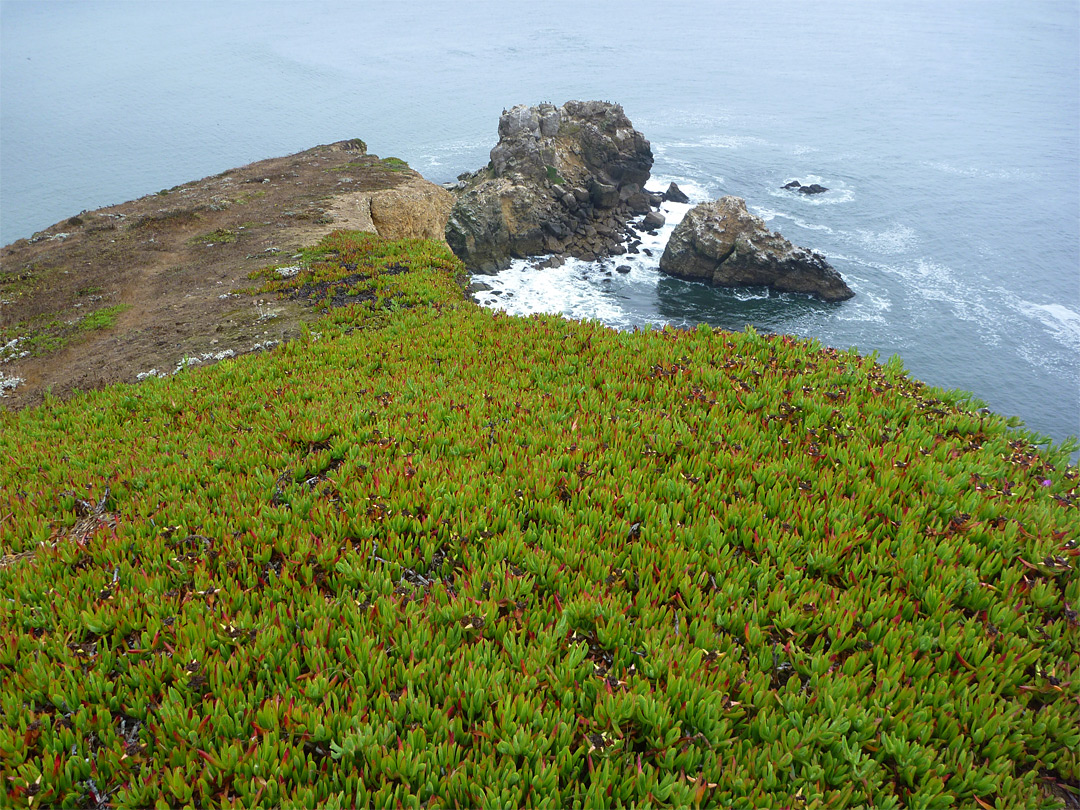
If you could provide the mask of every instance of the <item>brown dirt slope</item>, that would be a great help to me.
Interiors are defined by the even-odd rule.
[[[183,362],[206,362],[267,347],[295,336],[316,314],[294,302],[260,299],[243,291],[256,285],[247,276],[256,269],[292,264],[299,248],[338,228],[372,231],[388,238],[420,237],[442,239],[452,201],[450,193],[428,182],[401,161],[367,154],[365,144],[358,139],[321,146],[293,155],[261,161],[128,202],[78,215],[0,249],[0,407],[12,410],[40,403],[48,390],[58,397],[120,381],[133,382],[150,370],[169,375]]]

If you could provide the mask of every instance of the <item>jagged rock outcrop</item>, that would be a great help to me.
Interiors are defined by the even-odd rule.
[[[674,230],[659,263],[661,271],[681,278],[706,281],[718,286],[746,286],[765,285],[778,291],[808,293],[830,302],[851,298],[854,293],[820,253],[793,245],[781,235],[768,229],[762,219],[748,212],[744,199],[728,196],[693,207]]]
[[[674,181],[669,184],[668,188],[662,195],[662,200],[684,204],[690,202],[689,198]]]
[[[629,218],[650,212],[654,200],[642,189],[649,178],[653,159],[649,142],[633,127],[620,105],[595,101],[570,101],[559,107],[549,104],[534,106],[519,105],[502,114],[499,124],[499,142],[492,150],[488,167],[462,176],[455,190],[457,198],[446,228],[446,241],[472,271],[494,271],[511,259],[547,253],[572,255],[588,260],[620,251]]]

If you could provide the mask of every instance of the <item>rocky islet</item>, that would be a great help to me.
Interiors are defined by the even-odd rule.
[[[684,279],[705,281],[717,286],[767,286],[778,291],[810,294],[827,301],[841,301],[853,297],[854,293],[821,253],[794,245],[778,233],[769,230],[762,219],[748,212],[744,199],[729,196],[695,206],[674,229],[659,263],[661,272]]]
[[[620,105],[601,101],[570,101],[558,107],[547,103],[536,106],[519,105],[501,114],[498,143],[491,151],[491,161],[486,168],[461,176],[453,189],[457,198],[446,228],[446,241],[471,271],[492,272],[506,266],[511,259],[546,254],[571,256],[589,261],[625,252],[629,219],[651,212],[662,200],[644,190],[654,160],[649,142],[634,128]]]
[[[784,190],[788,190],[793,191],[807,195],[817,195],[828,191],[829,189],[816,183],[805,185],[797,180],[793,180],[780,187]]]
[[[515,106],[500,116],[499,138],[486,168],[462,175],[451,189],[457,196],[446,226],[446,242],[472,272],[493,273],[507,267],[512,259],[549,255],[537,268],[556,267],[570,256],[587,261],[638,251],[635,232],[655,233],[667,223],[659,208],[662,202],[689,203],[690,199],[673,181],[661,195],[644,190],[654,161],[649,142],[632,124],[620,105],[597,101],[571,101],[561,105]],[[675,230],[659,266],[663,272],[686,279],[706,281],[718,286],[766,286],[781,291],[805,293],[830,301],[842,301],[855,295],[820,253],[795,246],[748,212],[743,199],[727,197],[693,210]],[[792,181],[783,188],[810,195],[828,191],[823,186]]]

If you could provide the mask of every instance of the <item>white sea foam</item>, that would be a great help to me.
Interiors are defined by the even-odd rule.
[[[1080,335],[1067,327],[1063,329],[1055,328],[1053,316],[1043,311],[1042,316],[1032,311],[1030,320],[1019,320],[1009,338],[1017,353],[1029,366],[1041,369],[1050,374],[1067,391],[1070,387],[1075,393],[1080,385]],[[1049,332],[1052,340],[1048,348],[1046,337]],[[1078,433],[1075,426],[1072,432]]]
[[[472,278],[492,288],[475,294],[476,301],[484,306],[517,315],[540,313],[559,314],[576,319],[597,320],[616,328],[627,328],[644,323],[660,325],[665,321],[656,317],[643,316],[631,303],[631,297],[656,286],[661,278],[658,268],[659,259],[672,231],[695,203],[664,202],[660,210],[665,217],[665,225],[654,234],[639,233],[639,253],[614,256],[599,262],[587,262],[571,258],[558,268],[537,268],[547,257],[513,261],[509,268],[494,275],[477,275]],[[702,189],[694,183],[676,180],[691,199],[702,194]],[[670,179],[655,176],[652,182],[666,189]]]
[[[750,210],[765,221],[769,222],[778,217],[788,220],[799,227],[808,230],[823,231],[831,234],[835,231],[830,227],[820,223],[812,223],[786,212],[757,205],[751,205]]]
[[[694,204],[706,201],[711,198],[708,189],[696,179],[686,175],[653,175],[647,183],[645,189],[653,193],[662,193],[667,190],[670,183],[675,182],[691,201],[691,204],[687,206],[687,210]],[[668,216],[667,207],[675,205],[686,205],[675,203],[665,202],[662,207],[661,212]]]
[[[1074,350],[1080,351],[1080,314],[1065,306],[1058,304],[1037,304],[1024,300],[1019,300],[1019,310],[1029,317],[1035,319],[1041,324],[1053,335],[1055,339],[1069,346]]]
[[[920,257],[915,261],[914,266],[906,265],[898,265],[904,268],[901,272],[909,276],[913,276],[924,284],[930,283],[930,286],[925,288],[944,294],[952,292],[954,288],[958,287],[951,270],[948,266],[927,257]],[[945,300],[949,300],[946,296]]]
[[[744,302],[748,301],[765,300],[771,297],[769,288],[753,287],[748,288],[732,288],[731,293],[732,297]]]
[[[738,149],[745,146],[756,146],[769,145],[769,142],[761,138],[753,136],[709,135],[698,139],[669,142],[663,144],[661,148],[700,148],[723,149]]]
[[[975,296],[969,299],[950,300],[953,314],[960,319],[974,323],[979,327],[979,335],[984,345],[990,347],[999,347],[1002,343],[1002,334],[1000,321],[994,310],[982,296]]]
[[[476,300],[482,305],[516,315],[528,315],[538,313],[560,314],[578,319],[599,320],[611,326],[629,326],[631,322],[630,314],[620,305],[616,291],[619,285],[626,283],[621,275],[613,270],[602,271],[594,264],[570,258],[559,268],[534,269],[535,260],[517,260],[506,270],[492,276],[476,276],[473,280],[481,281],[493,289],[475,294]]]
[[[684,182],[696,185],[701,191],[699,202],[714,198],[717,191],[725,186],[726,181],[724,176],[713,173],[705,169],[697,162],[670,157],[665,157],[663,161],[667,174],[654,174],[647,185],[652,186],[664,178],[663,190],[672,179],[682,187]],[[693,195],[687,192],[691,199],[695,199]]]
[[[885,313],[889,312],[892,308],[892,301],[884,294],[875,290],[856,275],[848,272],[846,276],[850,286],[857,287],[857,296],[846,306],[840,309],[835,316],[838,320],[847,321],[870,321],[878,323],[886,323]]]
[[[941,161],[924,161],[923,165],[947,174],[972,178],[999,180],[1029,180],[1036,176],[1032,173],[1016,168],[994,168],[990,169],[972,166],[959,166]]]
[[[863,230],[854,231],[855,236],[863,245],[880,254],[898,254],[911,251],[918,243],[918,237],[915,231],[910,227],[901,223],[892,223],[885,231],[878,232]]]
[[[911,260],[889,261],[877,261],[864,258],[855,258],[851,261],[889,276],[898,277],[902,282],[901,288],[913,298],[945,304],[955,317],[965,320],[985,320],[983,325],[993,326],[993,319],[985,305],[978,300],[978,295],[965,290],[950,267],[929,257],[923,256]],[[930,314],[925,308],[916,306],[912,311],[915,319]]]

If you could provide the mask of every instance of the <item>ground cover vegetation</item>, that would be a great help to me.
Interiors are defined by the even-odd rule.
[[[508,318],[466,302],[455,277],[462,270],[445,246],[338,232],[304,254],[299,271],[256,273],[259,294],[298,298],[328,311],[317,327],[275,350],[0,416],[0,793],[6,806],[613,806],[622,804],[801,807],[1034,807],[1061,803],[1078,785],[1078,481],[1066,447],[1043,446],[963,396],[926,387],[889,363],[785,336],[698,329],[626,333],[554,317]]]
[[[126,303],[103,307],[69,321],[65,321],[45,316],[7,326],[0,326],[0,362],[23,355],[38,356],[59,350],[83,333],[109,329],[115,325],[116,318],[130,307]]]

